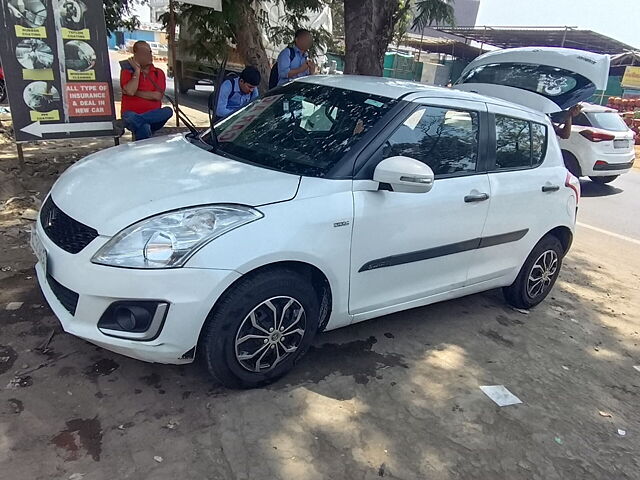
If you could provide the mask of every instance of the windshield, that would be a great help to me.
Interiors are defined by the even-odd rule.
[[[620,132],[627,131],[628,127],[617,113],[613,112],[591,112],[586,114],[594,127],[611,131]]]
[[[218,144],[216,153],[227,154],[239,160],[298,175],[323,177],[334,167],[365,133],[373,127],[398,101],[389,98],[360,92],[300,82],[294,82],[250,104],[242,110],[216,125]]]
[[[482,83],[509,86],[537,93],[551,100],[563,108],[567,108],[592,95],[595,90],[595,85],[586,78],[574,72],[554,67],[542,65],[511,63],[498,63],[479,66],[469,71],[461,78],[460,83]]]

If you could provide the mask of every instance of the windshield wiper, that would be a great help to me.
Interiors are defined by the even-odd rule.
[[[164,97],[167,98],[172,105],[177,116],[181,120],[182,120],[186,127],[190,130],[190,134],[194,136],[200,135],[200,132],[190,119],[186,115],[179,107],[177,103],[168,95],[164,92]]]

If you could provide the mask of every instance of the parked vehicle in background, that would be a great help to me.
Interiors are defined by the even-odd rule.
[[[153,42],[146,42],[149,44],[153,54],[154,58],[167,58],[168,56],[168,46],[160,43],[159,42],[155,42],[151,41]]]
[[[197,58],[189,47],[194,41],[195,31],[185,22],[181,25],[177,40],[175,66],[175,73],[173,69],[172,53],[169,49],[169,77],[173,77],[180,92],[184,94],[199,85],[215,86],[216,81],[231,73],[239,74],[245,67],[244,61],[234,47],[230,46],[223,52],[211,52],[211,59]],[[331,33],[332,29],[331,8],[326,5],[317,11],[309,10],[305,12],[306,20],[301,22],[299,27],[316,29],[323,28]],[[258,1],[259,15],[272,26],[283,25],[286,9],[279,1]],[[278,55],[286,45],[275,41],[268,33],[266,29],[262,27],[261,34],[267,56],[272,60],[276,59]],[[219,71],[222,65],[226,66],[224,74]],[[324,55],[321,59],[320,65],[324,60]],[[288,37],[285,41],[291,41]]]
[[[634,138],[635,134],[625,123],[616,110],[598,105],[583,103],[581,114],[574,118],[570,137],[566,139],[558,139],[567,169],[577,177],[587,176],[594,182],[603,184],[612,182],[620,175],[628,172],[632,168],[635,158]]]

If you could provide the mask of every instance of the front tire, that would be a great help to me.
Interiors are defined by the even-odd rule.
[[[541,239],[528,256],[517,277],[512,285],[503,289],[504,296],[508,303],[516,308],[527,309],[534,307],[544,300],[554,286],[560,271],[564,254],[564,250],[560,242],[555,236],[547,235]]]
[[[231,388],[255,388],[271,383],[290,371],[309,348],[317,332],[319,321],[319,306],[318,299],[309,279],[292,270],[284,269],[259,273],[241,280],[221,298],[204,328],[201,347],[208,370],[220,383]]]
[[[620,176],[618,175],[613,175],[609,176],[592,176],[588,177],[595,183],[600,184],[607,184],[611,182],[612,182]]]

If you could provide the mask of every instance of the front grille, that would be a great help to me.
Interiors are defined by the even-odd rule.
[[[58,300],[63,306],[71,315],[75,315],[76,310],[79,297],[79,294],[65,287],[55,280],[51,275],[47,274],[47,281],[51,289]]]
[[[75,254],[79,252],[98,236],[98,232],[94,229],[79,222],[70,217],[66,214],[55,204],[50,195],[42,207],[40,214],[40,220],[43,228],[48,237],[58,246],[69,253]]]

